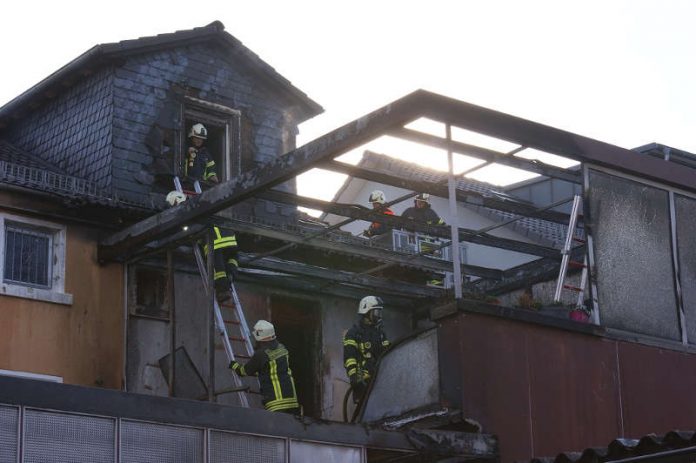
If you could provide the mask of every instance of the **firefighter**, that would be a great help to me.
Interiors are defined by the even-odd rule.
[[[196,123],[191,128],[188,135],[191,144],[186,151],[184,166],[184,176],[192,179],[197,182],[201,180],[215,183],[220,182],[215,171],[215,161],[205,145],[207,138],[207,130],[204,125],[200,123]]]
[[[368,384],[374,376],[377,363],[382,354],[387,350],[390,344],[382,328],[382,317],[383,303],[380,297],[372,296],[365,296],[360,302],[358,308],[360,320],[349,329],[343,338],[344,352],[344,364],[353,392],[353,399],[356,404],[361,400],[367,389]]]
[[[427,193],[419,193],[414,199],[414,206],[408,208],[402,213],[402,217],[422,222],[431,225],[445,225],[444,220],[439,217],[435,211],[431,208],[430,201],[430,195]]]
[[[445,223],[431,207],[430,202],[430,194],[426,193],[419,193],[414,199],[414,206],[408,208],[402,213],[402,217],[421,222],[430,225],[437,225],[435,226],[445,225]],[[436,254],[440,250],[433,244],[434,240],[426,237],[426,239],[422,240],[420,245],[421,251],[425,254]],[[435,273],[430,273],[426,282],[427,285],[441,287],[444,285],[443,275]]]
[[[238,274],[238,244],[234,231],[227,229],[213,226],[213,246],[214,282],[217,300],[221,303],[231,299],[230,284],[235,281]],[[203,246],[204,253],[207,257],[208,251],[208,245],[206,242]]]
[[[372,205],[372,207],[375,212],[382,213],[386,215],[394,215],[393,211],[389,208],[385,206],[386,202],[386,198],[384,192],[380,190],[375,190],[369,196],[368,200]],[[363,236],[372,237],[390,232],[391,228],[379,222],[373,222],[368,229],[363,232]]]
[[[254,325],[253,335],[257,343],[254,355],[244,366],[235,361],[231,362],[230,367],[235,373],[242,377],[256,375],[258,376],[264,407],[269,411],[299,414],[299,405],[293,378],[289,363],[289,353],[283,345],[277,341],[273,324],[264,320],[260,320]]]

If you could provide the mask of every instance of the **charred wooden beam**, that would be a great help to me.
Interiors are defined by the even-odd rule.
[[[419,298],[435,298],[444,296],[445,292],[443,289],[371,276],[344,271],[324,268],[297,262],[272,258],[250,259],[251,255],[240,253],[240,263],[244,267],[249,267],[272,271],[280,272],[327,281],[332,283],[354,285],[381,292]]]
[[[253,280],[246,280],[247,276],[243,274],[241,281],[247,281],[250,283],[262,285],[266,287],[272,287],[276,290],[287,290],[289,296],[296,297],[298,293],[309,294],[313,293],[321,295],[329,295],[347,298],[352,298],[357,300],[365,296],[365,289],[360,287],[343,284],[328,285],[324,282],[304,277],[288,275],[267,273],[253,273]],[[401,295],[394,293],[381,293],[377,294],[382,298],[387,306],[406,311],[411,312],[419,308],[419,304],[423,304],[423,299],[416,299],[411,295],[405,294]]]
[[[382,169],[367,169],[333,160],[322,163],[320,167],[354,177],[394,186],[418,192],[425,192],[443,198],[448,198],[448,190],[446,184],[400,177]],[[474,191],[464,191],[456,189],[457,201],[474,206],[482,206],[488,208],[568,225],[569,215],[561,212],[545,210],[540,211],[533,205],[490,197]]]
[[[164,211],[103,239],[101,246],[111,248],[113,255],[147,243],[166,235],[178,227],[214,213],[253,196],[258,192],[288,180],[321,162],[333,158],[419,118],[424,117],[495,137],[524,146],[563,156],[583,162],[598,164],[694,192],[693,174],[691,170],[656,159],[641,157],[628,150],[557,129],[425,91],[419,90],[248,172],[242,176],[216,186],[178,207]],[[536,163],[526,162],[525,168],[539,167]],[[561,169],[558,175],[574,175]]]
[[[401,99],[341,127],[307,144],[252,170],[241,176],[218,185],[187,201],[176,208],[168,209],[131,226],[104,239],[100,245],[105,248],[112,248],[111,255],[127,251],[131,248],[143,245],[169,233],[172,229],[212,214],[253,196],[258,192],[286,181],[311,168],[318,162],[338,156],[379,136],[390,128],[407,124],[418,117],[418,108],[425,102],[417,91],[409,97]]]
[[[339,241],[322,237],[314,237],[309,239],[303,234],[280,229],[276,227],[264,227],[242,220],[225,219],[215,216],[215,222],[220,225],[237,231],[237,232],[253,234],[282,241],[301,244],[318,249],[340,253],[345,255],[361,257],[381,262],[386,262],[411,268],[441,272],[448,272],[452,270],[452,263],[426,257],[398,252],[371,245],[370,241],[354,238],[344,241]],[[498,279],[502,277],[504,271],[466,264],[462,264],[461,269],[464,274],[492,279]]]
[[[307,198],[275,190],[271,190],[258,194],[264,199],[317,209],[341,216],[364,220],[371,222],[381,222],[392,228],[400,229],[401,228],[436,237],[448,239],[451,237],[449,228],[445,226],[432,226],[412,220],[396,216],[391,216],[378,213],[361,206],[332,203],[312,198]],[[505,238],[497,237],[465,228],[459,228],[459,239],[464,241],[534,255],[560,260],[560,253],[557,249]]]
[[[480,280],[470,283],[470,288],[475,291],[491,295],[499,295],[545,281],[549,281],[558,278],[560,263],[557,259],[541,258],[503,271],[503,275],[502,279],[496,281]],[[571,255],[571,260],[583,261],[582,260],[587,248],[583,245],[572,250]]]
[[[583,181],[580,171],[567,170],[534,160],[529,160],[473,145],[455,141],[448,141],[447,139],[414,130],[401,127],[392,130],[389,134],[406,140],[442,149],[450,149],[455,152],[482,160],[517,168],[530,172],[579,184]]]

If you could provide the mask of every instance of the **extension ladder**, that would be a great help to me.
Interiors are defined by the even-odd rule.
[[[215,327],[221,338],[229,363],[236,361],[236,357],[250,359],[254,353],[253,347],[250,339],[251,335],[244,314],[243,309],[233,282],[229,282],[233,301],[231,306],[227,304],[222,305],[232,308],[233,319],[227,320],[223,319],[220,303],[213,297],[214,305]],[[209,295],[214,292],[214,288],[210,288],[206,263],[198,243],[194,242],[192,246],[198,269],[202,279],[205,291]],[[242,389],[238,391],[240,402],[243,407],[249,407],[249,401],[243,389],[244,385],[237,374],[232,374],[235,388]],[[238,336],[229,336],[226,324],[238,327]],[[235,354],[231,341],[243,344],[243,352]],[[189,194],[183,190],[179,178],[174,176],[174,184],[177,191]],[[200,194],[202,190],[198,181],[194,181],[195,194]]]
[[[554,302],[559,303],[561,300],[561,294],[564,289],[574,291],[578,293],[576,309],[584,309],[584,294],[587,283],[588,269],[588,260],[586,252],[583,262],[571,261],[571,253],[574,241],[580,243],[585,244],[585,240],[576,236],[575,235],[582,199],[581,195],[575,194],[573,201],[567,233],[564,245],[561,251],[562,259],[554,297]],[[568,285],[564,283],[569,267],[582,268],[580,282],[579,286]]]

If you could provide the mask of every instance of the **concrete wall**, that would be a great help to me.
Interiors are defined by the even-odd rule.
[[[274,320],[272,301],[288,299],[292,303],[320,309],[320,351],[315,374],[317,390],[321,394],[319,414],[323,418],[342,421],[342,402],[348,384],[343,362],[343,335],[357,320],[357,307],[359,300],[320,295],[306,294],[246,283],[238,283],[237,287],[248,324],[252,326],[259,319]],[[157,320],[130,316],[128,336],[128,391],[159,395],[168,395],[167,385],[158,366],[158,360],[169,352],[169,323],[165,320]],[[176,272],[176,286],[177,346],[184,346],[205,382],[208,374],[207,333],[205,308],[207,302],[198,275]],[[388,308],[385,312],[385,330],[391,340],[410,332],[411,317],[401,310]],[[217,342],[215,361],[216,379],[216,390],[232,386],[232,374],[227,368],[227,360],[221,344]],[[237,394],[225,394],[218,397],[218,403],[239,404]],[[297,363],[305,360],[291,351],[291,367],[297,372]],[[249,395],[256,407],[261,405],[258,396]],[[283,342],[283,333],[278,331],[278,339]],[[258,388],[252,381],[246,381],[254,389]],[[229,314],[222,313],[225,319],[229,319]]]
[[[342,405],[344,396],[349,386],[343,362],[343,347],[342,340],[345,333],[350,327],[358,321],[357,309],[359,300],[340,298],[324,298],[321,303],[324,309],[322,325],[324,342],[322,354],[323,362],[322,371],[323,397],[322,416],[327,419],[342,421]],[[412,318],[406,312],[386,307],[384,311],[384,328],[388,339],[393,340],[407,334],[411,331]]]
[[[121,389],[123,357],[123,270],[120,264],[99,265],[96,260],[97,231],[68,223],[65,278],[65,292],[73,295],[73,305],[64,305],[9,296],[0,295],[0,369],[13,370],[60,376],[65,383]]]

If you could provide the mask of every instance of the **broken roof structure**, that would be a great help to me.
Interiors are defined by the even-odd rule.
[[[650,425],[672,430],[692,419],[695,405],[677,398],[696,387],[696,366],[696,247],[694,162],[690,153],[655,144],[633,151],[423,90],[416,91],[301,146],[294,146],[298,125],[323,109],[215,23],[201,28],[94,47],[0,109],[0,227],[1,247],[0,327],[19,333],[0,353],[1,368],[70,385],[38,384],[29,379],[0,379],[0,450],[15,449],[14,460],[41,454],[45,440],[74,444],[56,449],[66,459],[88,447],[108,462],[163,449],[175,461],[224,461],[229,451],[252,448],[240,461],[260,461],[268,448],[273,461],[294,462],[320,458],[354,462],[525,459],[617,435],[640,434]],[[213,225],[235,230],[240,244],[239,295],[248,319],[271,319],[292,355],[300,399],[310,417],[336,420],[348,396],[340,339],[355,317],[355,302],[367,293],[383,297],[389,337],[402,339],[388,352],[353,425],[294,418],[236,406],[241,389],[229,388],[228,362],[213,331],[214,302],[191,255]],[[339,194],[330,202],[296,195],[296,176],[316,167],[399,191],[389,206],[427,192],[451,207],[446,226],[437,226],[377,212]],[[168,209],[164,199],[180,169],[189,126],[204,121],[222,181]],[[463,172],[436,173],[370,152],[368,143],[381,137],[397,138],[418,147],[435,148],[445,157],[464,156],[479,163]],[[572,286],[581,294],[577,306],[592,317],[579,323],[549,295],[565,258],[581,261]],[[471,180],[469,174],[493,165],[524,170],[536,179],[504,188]],[[374,240],[356,235],[349,223],[383,222],[392,232]],[[459,128],[505,142],[510,149],[498,150],[452,135]],[[474,245],[495,258],[478,261],[458,258],[459,242]],[[564,168],[541,161],[540,152],[576,161],[580,166]],[[340,158],[355,149],[369,150],[356,166]],[[569,203],[580,198],[579,226],[571,227]],[[653,388],[666,398],[669,414],[652,403]],[[298,212],[297,205],[325,212],[324,221]],[[439,125],[442,136],[416,128],[422,120]],[[485,433],[470,432],[465,416],[479,420]],[[431,274],[448,275],[448,284],[426,285]],[[98,445],[87,436],[93,425],[104,431]],[[460,209],[477,213],[476,223],[457,215]],[[39,249],[41,258],[8,258],[28,255],[28,249]],[[494,252],[514,254],[520,259],[503,260]],[[571,249],[560,249],[573,237],[579,240]],[[36,437],[49,422],[48,438]],[[418,247],[425,236],[430,250]]]

